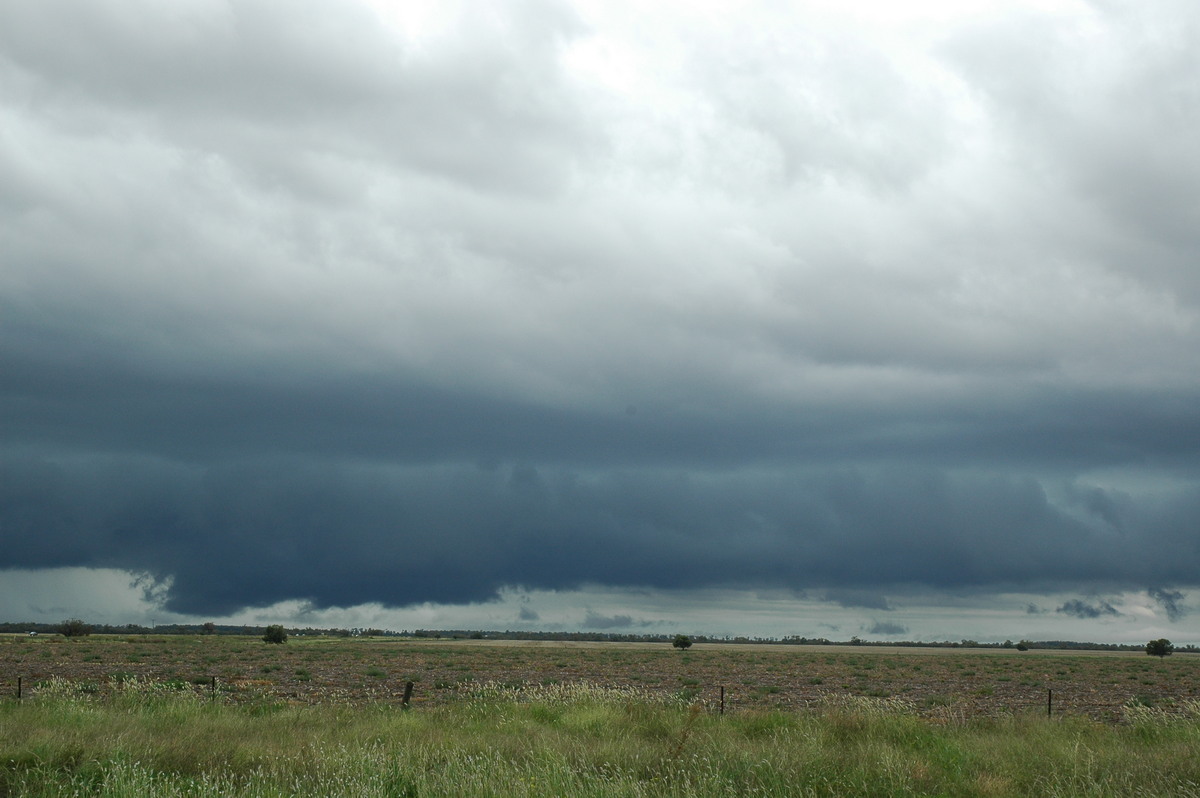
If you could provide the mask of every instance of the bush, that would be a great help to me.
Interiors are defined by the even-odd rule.
[[[685,650],[691,647],[692,642],[688,636],[681,634],[677,634],[672,642],[672,646],[678,649]]]
[[[92,627],[79,619],[70,619],[62,622],[58,627],[58,632],[67,637],[82,637],[90,635],[92,631]]]
[[[288,636],[283,625],[269,625],[266,629],[262,639],[268,643],[281,644],[286,643]]]

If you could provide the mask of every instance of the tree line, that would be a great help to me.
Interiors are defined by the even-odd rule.
[[[227,625],[208,622],[199,624],[135,625],[88,624],[76,618],[59,623],[0,622],[0,633],[64,634],[68,636],[103,635],[263,635],[268,628],[278,626],[290,636],[387,637],[413,639],[572,641],[571,642],[640,642],[640,643],[673,643],[679,636],[675,634],[634,634],[590,631],[462,630],[284,627],[275,623],[269,626]],[[843,642],[821,637],[812,638],[797,635],[783,637],[709,636],[699,634],[687,635],[691,643],[864,646],[863,647],[982,648],[1049,649],[1049,650],[1144,651],[1147,644],[1095,643],[1063,640],[1002,642],[959,641],[866,641],[855,636]],[[1170,647],[1171,652],[1200,653],[1200,649],[1194,644]]]

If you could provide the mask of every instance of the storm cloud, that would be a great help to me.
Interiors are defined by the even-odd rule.
[[[886,610],[907,590],[947,595],[1139,591],[1171,622],[1181,621],[1200,566],[1200,296],[1197,150],[1198,12],[1190,3],[1034,5],[955,12],[936,4],[867,14],[753,4],[735,17],[664,3],[633,24],[623,4],[513,2],[473,8],[378,2],[47,2],[0,8],[0,569],[113,568],[143,575],[153,601],[178,614],[214,616],[295,599],[315,608],[492,602],[506,589],[789,590],[847,608]],[[580,610],[588,628],[629,628],[641,615]],[[1119,612],[1112,604],[1070,599],[1057,614],[1094,619]]]

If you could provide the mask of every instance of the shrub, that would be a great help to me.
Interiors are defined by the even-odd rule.
[[[283,626],[276,624],[267,627],[263,636],[264,642],[278,644],[286,643],[288,636]]]
[[[79,619],[70,619],[62,622],[58,628],[59,632],[66,637],[82,637],[90,635],[92,631],[92,627]]]

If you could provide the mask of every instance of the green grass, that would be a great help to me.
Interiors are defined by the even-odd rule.
[[[0,795],[13,796],[339,796],[766,796],[905,795],[1184,796],[1200,794],[1200,703],[1171,714],[1149,707],[1130,706],[1124,724],[1102,724],[1076,717],[1050,719],[1032,714],[986,720],[937,723],[922,719],[906,701],[845,696],[803,713],[752,711],[717,715],[709,709],[634,688],[609,689],[578,683],[546,686],[479,684],[452,705],[420,706],[407,712],[389,704],[292,706],[273,699],[225,695],[214,702],[182,681],[171,685],[129,680],[86,693],[73,683],[51,680],[26,701],[0,703]]]

